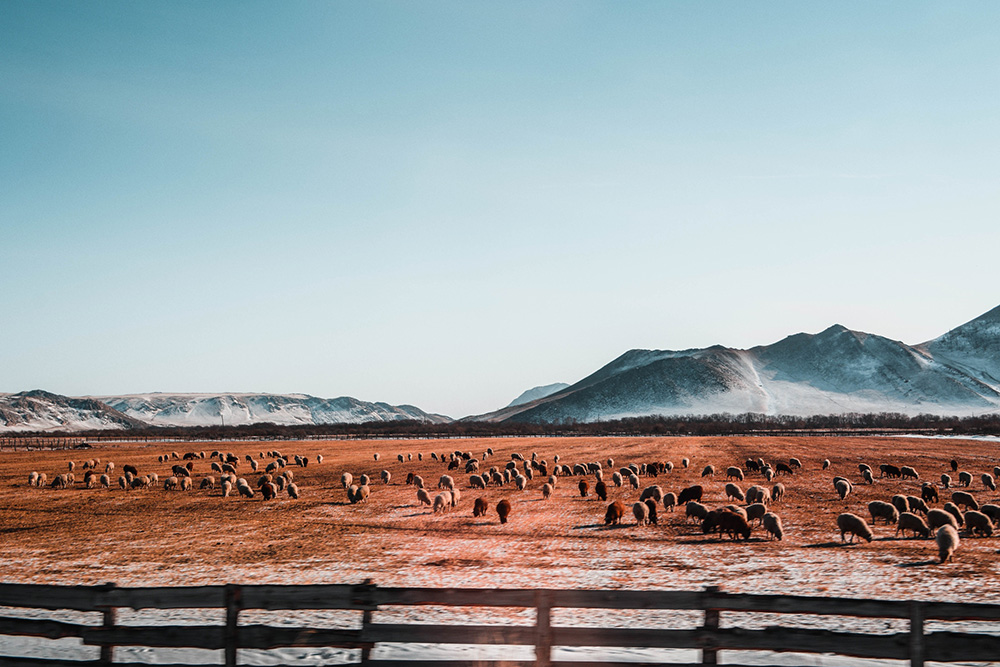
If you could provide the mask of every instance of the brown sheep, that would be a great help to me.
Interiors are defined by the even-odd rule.
[[[473,513],[474,517],[479,517],[485,515],[488,509],[488,502],[484,498],[480,497],[475,499]]]
[[[979,510],[979,504],[971,494],[965,492],[957,491],[952,493],[952,502],[956,505],[964,506],[966,509]]]
[[[598,481],[595,485],[594,490],[595,490],[595,494],[599,500],[603,501],[607,501],[607,488],[606,484],[602,481]]]
[[[585,480],[580,480],[578,485],[579,491],[581,497],[587,497],[589,494],[589,483]]]
[[[643,502],[635,502],[632,509],[636,520],[636,525],[647,525],[649,521],[648,518],[648,506]]]
[[[703,491],[703,487],[699,485],[693,485],[695,486],[688,487],[682,490],[679,495],[677,500],[677,504],[684,504],[690,501],[699,501],[702,499]]]
[[[511,503],[506,499],[502,499],[497,503],[496,508],[501,524],[506,524],[511,510]]]
[[[906,531],[909,530],[913,532],[915,538],[918,534],[922,537],[929,538],[930,534],[930,530],[928,526],[921,517],[913,513],[907,512],[902,512],[899,516],[896,533],[897,535],[902,531],[904,538],[906,535]]]
[[[658,525],[657,505],[656,501],[650,498],[644,501],[647,506],[648,510],[648,522],[653,525]]]
[[[617,500],[608,505],[605,517],[605,525],[616,525],[620,524],[625,512],[624,506],[621,502]]]

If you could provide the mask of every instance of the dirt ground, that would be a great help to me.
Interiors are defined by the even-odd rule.
[[[998,443],[974,440],[864,437],[789,437],[633,438],[541,438],[124,444],[102,444],[90,450],[3,452],[0,456],[0,581],[11,582],[141,585],[183,585],[217,583],[354,583],[370,577],[379,585],[426,586],[693,589],[716,583],[728,591],[1000,602],[1000,539],[964,537],[954,562],[938,566],[933,540],[894,538],[895,527],[877,524],[873,543],[841,544],[834,518],[846,510],[868,518],[867,502],[901,493],[920,496],[920,481],[877,479],[869,486],[860,477],[857,463],[909,465],[938,486],[953,457],[974,476],[970,490],[980,503],[999,502],[998,493],[984,488],[979,477],[999,463]],[[536,474],[523,492],[511,486],[473,490],[463,469],[451,471],[463,495],[457,509],[439,515],[417,502],[415,488],[404,483],[408,471],[421,475],[432,496],[447,465],[431,458],[431,452],[472,451],[479,459],[489,447],[495,452],[480,465],[504,467],[514,453],[567,464],[602,461],[611,497],[631,506],[640,491],[610,484],[611,472],[632,462],[673,461],[675,471],[639,481],[676,492],[692,484],[704,484],[709,507],[724,505],[725,468],[753,457],[779,463],[796,456],[804,466],[794,476],[780,475],[788,494],[771,508],[783,518],[785,539],[770,541],[760,528],[744,543],[702,534],[699,526],[685,522],[683,507],[671,514],[660,509],[659,526],[636,527],[629,511],[624,526],[607,527],[602,524],[607,502],[579,495],[577,477],[561,477],[551,498],[543,501],[540,489],[545,480]],[[193,491],[165,491],[161,483],[176,462],[158,463],[159,454],[211,451],[235,452],[241,459],[240,472],[255,488],[258,477],[242,459],[272,450],[310,457],[309,467],[291,466],[303,497],[295,501],[284,494],[271,501],[222,496],[220,491],[197,490],[202,477],[211,473],[209,459],[195,460]],[[84,489],[82,463],[90,458],[117,464],[111,489]],[[115,483],[125,463],[161,477],[155,489],[123,491]],[[369,502],[351,505],[339,481],[344,471],[373,478]],[[76,464],[74,489],[29,488],[30,471],[46,472],[50,482],[73,459]],[[853,480],[854,492],[841,502],[831,480],[837,474]],[[513,505],[509,523],[501,526],[494,508],[502,497]],[[490,511],[479,519],[471,515],[475,497],[487,499]],[[750,473],[741,488],[766,481]],[[715,477],[700,477],[705,465],[715,465]],[[382,469],[393,474],[388,486],[378,480]],[[833,461],[830,470],[820,469],[824,457]]]

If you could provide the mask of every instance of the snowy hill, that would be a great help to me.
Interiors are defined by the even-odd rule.
[[[511,407],[523,404],[549,396],[570,386],[569,384],[563,383],[554,383],[548,385],[535,387],[525,391],[510,403],[507,407]]]
[[[649,415],[677,415],[754,412],[768,414],[803,415],[884,412],[919,414],[966,415],[1000,411],[1000,307],[931,341],[914,346],[873,334],[856,332],[837,324],[817,334],[797,333],[771,345],[742,350],[718,346],[680,351],[632,350],[559,393],[472,418],[496,421],[554,422],[567,420],[590,421]]]
[[[82,430],[97,429],[127,429],[148,426],[195,426],[270,423],[282,425],[352,423],[379,421],[416,420],[434,423],[445,423],[451,421],[448,417],[427,413],[413,406],[394,406],[384,403],[371,403],[348,397],[326,399],[300,394],[283,395],[271,394],[150,394],[73,398],[37,391],[0,395],[0,431]]]

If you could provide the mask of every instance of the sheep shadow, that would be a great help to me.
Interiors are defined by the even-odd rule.
[[[932,559],[930,560],[918,561],[903,563],[898,564],[897,566],[903,568],[921,567],[925,566],[938,564],[938,561]]]

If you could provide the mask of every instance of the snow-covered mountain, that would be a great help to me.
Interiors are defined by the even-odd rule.
[[[559,382],[547,385],[535,387],[525,391],[510,403],[507,407],[511,407],[520,405],[549,396],[570,386],[569,384]]]
[[[719,346],[681,351],[631,350],[582,380],[554,394],[470,419],[552,422],[569,420],[590,421],[649,415],[677,415],[756,412],[767,414],[802,415],[883,412],[919,414],[965,415],[1000,411],[1000,307],[927,343],[912,345],[836,325],[816,334],[797,333],[771,345],[742,350]]]
[[[0,431],[86,430],[97,429],[125,429],[145,426],[142,422],[120,412],[97,400],[86,398],[72,398],[38,390],[33,390],[14,394],[0,394]]]
[[[283,425],[353,423],[380,421],[416,420],[434,423],[445,423],[451,421],[448,417],[427,413],[413,406],[394,406],[384,403],[371,403],[348,397],[326,399],[300,394],[149,394],[72,398],[37,390],[15,394],[0,394],[0,431],[82,430],[99,429],[126,429],[147,426],[196,426],[271,423]]]

